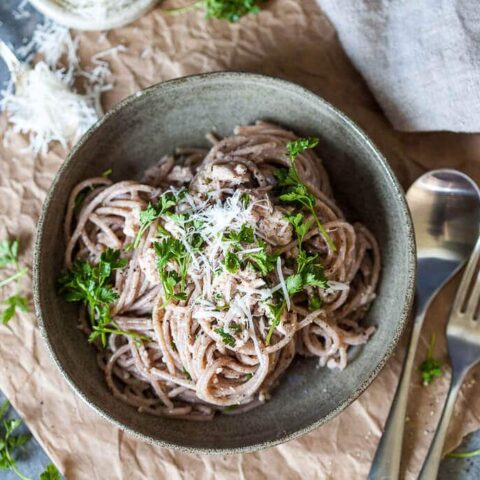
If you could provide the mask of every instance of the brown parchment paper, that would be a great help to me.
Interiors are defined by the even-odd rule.
[[[206,22],[200,12],[179,16],[164,16],[159,8],[133,24],[104,35],[97,33],[80,33],[80,56],[86,65],[91,54],[121,43],[128,47],[128,52],[115,54],[110,59],[116,87],[103,97],[106,109],[133,92],[159,81],[189,74],[223,69],[251,71],[278,76],[301,84],[320,94],[355,120],[374,140],[386,156],[404,187],[427,169],[445,167],[459,168],[480,182],[480,135],[440,133],[410,134],[395,132],[386,120],[362,79],[343,53],[333,28],[314,0],[270,0],[259,16],[251,16],[234,25],[214,20]],[[0,386],[67,479],[261,479],[265,478],[312,479],[354,479],[366,477],[395,390],[404,350],[403,345],[367,391],[345,411],[326,425],[299,439],[271,449],[249,454],[221,457],[190,455],[146,444],[127,435],[105,421],[74,395],[49,358],[33,313],[19,315],[6,326],[0,326]],[[66,153],[58,146],[45,157],[36,157],[22,152],[26,144],[22,136],[12,136],[9,147],[0,144],[0,238],[19,237],[23,246],[22,261],[30,266],[35,226],[47,190]],[[404,455],[404,478],[414,478],[428,447],[447,390],[449,372],[427,389],[421,386],[418,375],[414,375],[411,386]],[[449,450],[456,446],[464,435],[480,426],[479,369],[468,377],[460,395],[446,446]],[[431,307],[417,358],[423,360],[431,331],[442,332],[456,286],[453,282]],[[437,353],[446,361],[445,346],[441,332],[438,336]],[[2,136],[6,129],[6,119],[2,116],[0,123]],[[11,293],[7,287],[1,293],[2,299]],[[24,286],[29,291],[32,282],[26,278]]]

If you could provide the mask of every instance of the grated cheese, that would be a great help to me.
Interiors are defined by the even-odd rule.
[[[62,76],[60,72],[53,73],[45,62],[39,62],[34,69],[27,72],[22,78],[22,83],[15,94],[10,90],[0,102],[0,106],[8,112],[9,120],[12,125],[13,131],[29,135],[30,146],[34,153],[46,154],[50,141],[57,141],[66,148],[68,142],[77,140],[98,118],[93,99],[86,95],[80,95],[71,91],[69,85]]]
[[[73,37],[67,28],[59,25],[48,19],[42,24],[38,25],[30,41],[19,49],[19,54],[30,63],[37,53],[44,58],[20,80],[20,85],[16,89],[12,79],[2,93],[0,108],[7,112],[9,121],[12,125],[12,131],[27,134],[29,141],[29,149],[35,153],[45,154],[48,150],[51,142],[57,141],[66,148],[76,141],[85,131],[103,115],[101,104],[101,94],[114,87],[107,80],[111,74],[108,62],[101,58],[113,53],[126,51],[126,46],[120,45],[99,53],[92,58],[93,68],[86,70],[80,67],[77,53],[78,39]],[[73,86],[79,78],[83,78],[84,94],[77,93]],[[63,60],[65,67],[58,66]],[[4,142],[9,139],[6,135]]]
[[[282,290],[284,297],[286,302],[287,310],[290,311],[291,305],[286,284],[284,278],[283,273],[281,267],[281,259],[279,255],[277,258],[277,272]]]

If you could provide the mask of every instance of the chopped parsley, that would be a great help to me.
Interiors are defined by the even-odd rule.
[[[56,467],[52,464],[49,464],[41,475],[39,480],[61,480],[62,478],[59,472]]]
[[[107,249],[101,254],[99,263],[95,266],[84,260],[76,260],[71,269],[63,272],[59,280],[60,292],[67,302],[82,302],[87,308],[92,328],[92,332],[89,337],[90,343],[100,338],[103,347],[107,347],[107,335],[112,333],[130,336],[139,342],[150,338],[140,334],[119,329],[111,317],[111,306],[118,297],[118,293],[114,290],[111,279],[114,271],[123,268],[127,263],[127,259],[120,259],[120,250]]]
[[[29,441],[30,436],[26,434],[16,434],[14,433],[22,423],[22,420],[18,419],[9,419],[5,418],[6,410],[7,412],[10,403],[6,400],[0,408],[0,418],[1,422],[0,435],[0,470],[4,471],[8,470],[12,470],[17,476],[23,480],[31,480],[18,470],[13,451],[22,446]]]
[[[319,142],[318,138],[309,137],[311,138],[300,138],[287,144],[287,151],[290,161],[290,167],[288,170],[284,169],[280,169],[275,172],[279,187],[287,187],[287,191],[279,196],[280,200],[287,203],[294,203],[306,209],[312,214],[314,218],[320,233],[332,251],[336,251],[336,247],[324,227],[321,223],[315,210],[316,200],[315,196],[311,194],[307,187],[300,178],[296,169],[295,162],[297,156],[304,151],[315,147]]]
[[[225,254],[224,264],[225,268],[229,273],[233,274],[237,273],[240,268],[240,260],[237,254],[233,253],[231,250],[227,250]]]
[[[236,345],[236,341],[234,337],[230,334],[226,332],[225,332],[223,328],[217,328],[214,330],[222,339],[223,343],[231,347],[233,347]]]
[[[284,300],[279,304],[275,304],[277,305],[271,304],[267,305],[268,307],[268,311],[271,317],[272,321],[268,332],[265,341],[266,345],[270,345],[271,338],[276,328],[280,323],[281,317],[284,310],[286,306],[286,301]]]
[[[309,298],[308,305],[308,310],[311,312],[320,309],[323,303],[322,300],[319,295],[315,293],[316,294],[312,294]]]
[[[188,380],[192,380],[192,378],[189,372],[184,368],[182,368],[182,372],[184,375]]]
[[[146,209],[141,212],[139,217],[140,223],[140,228],[133,242],[127,249],[133,249],[137,248],[143,235],[154,221],[164,215],[174,215],[173,209],[184,194],[185,190],[183,190],[176,194],[173,192],[167,192],[161,195],[156,204],[149,203]]]
[[[188,268],[191,261],[191,257],[184,244],[179,240],[172,237],[168,237],[159,242],[153,244],[157,257],[157,266],[164,293],[164,302],[167,303],[172,299],[182,301],[187,299],[186,292],[186,283]],[[178,271],[167,270],[167,265],[172,262],[176,264]],[[180,292],[176,292],[177,284],[179,287]]]
[[[426,358],[421,364],[419,368],[422,380],[424,386],[428,386],[435,378],[443,376],[442,365],[440,361],[433,358],[433,352],[436,338],[434,333],[431,338]]]

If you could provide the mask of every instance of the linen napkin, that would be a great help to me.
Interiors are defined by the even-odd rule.
[[[336,28],[340,40],[348,56],[363,76],[377,100],[395,129],[406,131],[425,131],[448,130],[458,132],[480,132],[480,2],[476,0],[317,0]]]

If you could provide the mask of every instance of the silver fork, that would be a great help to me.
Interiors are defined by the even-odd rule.
[[[480,258],[480,236],[468,263],[455,298],[450,315],[446,331],[448,351],[451,360],[452,372],[451,383],[446,402],[433,440],[419,476],[419,480],[436,480],[439,466],[450,420],[454,410],[456,398],[466,374],[474,365],[480,361],[480,320],[475,318],[475,314],[478,308],[480,300],[480,270],[475,279],[474,278]],[[474,285],[469,296],[470,287],[473,281]]]

